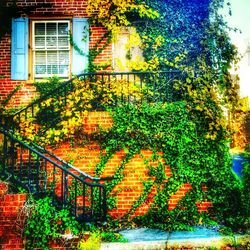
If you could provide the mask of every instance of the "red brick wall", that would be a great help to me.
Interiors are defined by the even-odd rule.
[[[22,238],[19,231],[18,233],[17,231],[17,227],[16,226],[18,214],[23,205],[26,200],[26,194],[6,194],[6,193],[8,189],[6,184],[1,182],[0,183],[0,238],[0,249],[7,250],[19,250],[23,249],[23,243]]]
[[[149,178],[147,166],[144,163],[144,159],[149,160],[151,166],[156,166],[160,160],[165,166],[166,176],[170,177],[172,174],[169,167],[165,164],[164,159],[160,157],[158,161],[152,162],[151,159],[153,152],[149,150],[141,150],[140,155],[135,155],[133,159],[128,163],[123,171],[125,177],[121,183],[115,187],[111,194],[118,193],[118,208],[108,212],[115,217],[121,217],[129,211],[133,202],[138,199],[143,189],[143,182]],[[94,168],[100,160],[100,146],[96,143],[89,143],[82,146],[75,146],[71,147],[69,143],[64,143],[52,151],[59,157],[66,160],[73,160],[75,166],[93,176]],[[86,133],[96,132],[100,126],[104,128],[110,128],[112,125],[112,120],[107,112],[90,112],[88,116],[85,119],[83,125]],[[113,176],[117,168],[121,163],[122,160],[126,153],[122,150],[114,155],[107,163],[102,175],[102,177]],[[186,183],[171,197],[169,201],[165,201],[169,206],[169,211],[175,208],[179,200],[192,188],[190,184]],[[137,215],[141,215],[145,214],[152,203],[154,196],[156,193],[156,187],[154,186],[146,200],[141,206],[136,209],[135,214]],[[202,201],[196,204],[199,211],[206,211],[207,207],[211,206],[211,203],[206,201]],[[161,152],[157,153],[161,156]]]
[[[87,5],[87,1],[81,0],[23,0],[25,1],[19,0],[17,2],[17,6],[24,9],[28,7],[34,7],[34,10],[29,13],[28,17],[42,17],[46,18],[55,17],[65,17],[69,18],[74,17],[87,17],[86,9]],[[10,54],[11,48],[10,46],[11,42],[10,35],[7,35],[0,39],[0,101],[6,98],[7,94],[17,86],[24,83],[24,88],[15,95],[11,106],[15,107],[29,103],[35,94],[34,89],[31,84],[27,84],[27,82],[11,81],[10,76],[10,61],[11,59]],[[100,64],[106,63],[107,61],[111,63],[112,57],[112,46],[111,44],[105,48],[100,55],[96,58],[95,63]],[[94,47],[95,43],[99,41],[105,31],[105,30],[99,27],[91,27],[90,45],[90,49]],[[99,47],[105,42],[105,38],[100,44],[99,42]],[[42,3],[46,3],[47,7],[42,7]],[[20,14],[24,17],[28,16],[24,13]]]
[[[27,194],[8,194],[8,184],[0,181],[0,250],[23,250],[24,248],[25,241],[23,237],[23,216],[26,216],[20,211],[24,208],[23,206],[27,198]],[[78,242],[78,238],[68,239],[60,238],[62,239],[52,240],[48,243],[48,247],[52,249],[60,250],[71,249],[77,249]]]
[[[10,78],[10,44],[11,42],[10,35],[5,35],[0,41],[0,77],[1,82],[4,78],[4,77],[9,78]]]
[[[137,200],[143,189],[143,182],[149,179],[147,167],[144,162],[145,160],[149,160],[150,165],[153,167],[158,165],[158,161],[165,165],[166,176],[170,177],[172,174],[169,167],[165,163],[163,158],[161,157],[156,161],[151,161],[152,151],[148,150],[141,150],[140,154],[135,155],[133,159],[127,164],[123,171],[125,176],[122,182],[113,189],[111,195],[117,193],[118,200],[117,203],[118,208],[109,211],[109,214],[116,218],[119,218],[125,215],[131,208],[133,202]],[[22,239],[14,231],[18,213],[26,199],[26,194],[6,194],[7,189],[5,183],[0,183],[0,249],[11,250],[22,250]],[[95,143],[90,143],[80,146],[70,146],[70,143],[64,143],[52,151],[59,157],[66,160],[74,160],[74,165],[89,174],[93,175],[94,168],[100,160],[100,146]],[[104,128],[111,128],[113,121],[107,112],[90,112],[88,116],[84,120],[84,124],[85,132],[90,133],[96,132],[100,126]],[[114,155],[107,163],[102,175],[102,177],[112,176],[126,154],[124,150],[121,150]],[[169,211],[175,208],[178,202],[193,186],[187,183],[182,185],[176,193],[172,195],[169,201],[165,201],[169,206]],[[156,186],[153,186],[145,202],[143,203],[135,210],[133,215],[142,215],[147,212],[152,203],[157,190]],[[197,207],[199,211],[206,211],[211,204],[209,201],[201,201],[196,203]],[[53,249],[60,249],[58,245],[54,245]],[[206,187],[204,186],[202,191],[206,192]],[[162,156],[162,152],[158,152],[159,156]]]
[[[7,35],[1,39],[0,42],[0,102],[7,97],[8,94],[14,89],[18,86],[24,84],[24,82],[18,81],[11,81],[10,78],[10,73],[11,75],[10,69],[10,65],[11,55],[10,50],[11,42],[10,35]],[[21,104],[27,104],[31,99],[34,95],[34,89],[30,84],[26,84],[23,88],[14,95],[11,102],[9,103],[11,107],[15,107],[20,105]]]

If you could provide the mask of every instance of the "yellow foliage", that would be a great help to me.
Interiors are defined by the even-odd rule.
[[[160,35],[156,37],[155,40],[155,44],[153,46],[154,49],[156,49],[162,45],[165,41],[165,38],[162,36]]]
[[[63,98],[56,97],[43,101],[41,105],[42,111],[49,110],[56,115],[60,117],[60,119],[54,127],[48,128],[45,126],[37,126],[35,117],[26,119],[22,115],[20,123],[20,135],[25,137],[32,142],[39,142],[40,145],[55,144],[74,137],[77,130],[83,126],[83,119],[87,116],[88,112],[92,107],[93,103],[103,107],[107,105],[113,105],[123,99],[129,97],[131,101],[134,101],[141,98],[143,94],[143,88],[141,88],[140,84],[137,85],[124,79],[110,78],[105,79],[97,79],[93,82],[79,79],[74,79],[73,84],[75,87],[73,91],[67,95],[66,104]]]
[[[207,133],[205,136],[206,139],[215,140],[217,137],[218,133],[221,129],[226,127],[226,118],[221,114],[222,110],[220,112],[219,107],[221,107],[221,101],[219,91],[209,84],[211,82],[207,82],[203,79],[198,77],[199,78],[186,78],[186,81],[183,85],[183,82],[176,81],[174,85],[174,89],[180,91],[188,102],[188,105],[190,112],[198,112],[198,116],[204,118],[203,125],[207,127]]]
[[[127,66],[130,71],[156,71],[158,67],[160,62],[158,57],[155,57],[147,62],[143,61],[140,60],[140,58],[136,58],[139,60],[127,61]]]
[[[129,50],[133,48],[139,46],[137,47],[142,47],[142,44],[140,36],[136,31],[135,29],[130,28],[130,32],[131,30],[128,41],[127,42],[125,48],[126,46],[126,50]]]
[[[100,24],[112,33],[116,30],[116,27],[127,26],[131,25],[127,18],[126,14],[129,12],[137,12],[140,17],[147,17],[153,19],[159,17],[159,13],[156,11],[151,9],[144,3],[136,4],[134,0],[98,0],[92,1],[94,0],[88,0],[87,4],[87,8],[86,10],[89,16],[92,17],[92,21],[96,24]]]
[[[79,250],[99,250],[100,248],[101,243],[101,239],[100,235],[96,234],[97,233],[92,233],[89,238],[85,240],[84,238],[79,242],[78,247]]]

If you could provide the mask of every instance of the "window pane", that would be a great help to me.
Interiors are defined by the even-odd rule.
[[[52,68],[52,74],[58,74],[58,65],[53,65],[51,66]]]
[[[68,34],[69,30],[68,23],[58,23],[58,34],[60,35],[64,35]]]
[[[51,65],[47,65],[46,70],[47,68],[47,74],[52,74]]]
[[[35,23],[35,35],[45,35],[45,23]]]
[[[57,47],[57,37],[53,36],[55,37],[46,37],[46,46],[49,47]]]
[[[60,64],[68,65],[69,63],[69,52],[67,51],[59,51],[59,60]]]
[[[68,47],[69,44],[68,37],[58,37],[58,46],[61,47]]]
[[[48,51],[47,54],[47,58],[48,64],[57,64],[58,62],[58,58],[57,60],[58,57],[57,56],[58,52],[56,51]]]
[[[44,77],[54,75],[65,76],[69,76],[70,71],[69,62],[70,55],[69,32],[69,22],[52,21],[54,22],[44,21],[44,23],[40,22],[35,23],[33,41],[35,50],[34,51],[34,73],[36,77]]]
[[[47,65],[47,74],[49,74],[53,75],[58,74],[58,65]]]
[[[59,58],[60,62],[65,62],[69,63],[69,51],[59,51]]]
[[[46,65],[36,65],[35,68],[35,74],[37,75],[46,74]]]
[[[69,52],[67,51],[59,51],[59,74],[68,75],[69,73]]]
[[[57,34],[57,30],[56,27],[57,29],[56,25],[57,27],[56,23],[47,23],[47,35],[56,35]]]
[[[35,54],[35,60],[36,64],[46,64],[46,52],[44,51],[36,51]]]
[[[35,74],[45,74],[46,72],[46,53],[42,51],[38,51],[36,52],[35,53]]]
[[[69,66],[67,65],[60,65],[59,68],[59,74],[66,75],[70,74],[69,73]]]
[[[43,48],[45,47],[45,37],[35,37],[35,47],[38,48],[36,47]]]

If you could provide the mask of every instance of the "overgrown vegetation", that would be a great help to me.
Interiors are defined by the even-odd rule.
[[[10,92],[5,99],[0,102],[0,125],[3,124],[7,125],[6,124],[10,118],[10,116],[17,110],[14,108],[7,108],[7,106],[9,103],[11,99],[15,94],[16,93],[20,90],[22,86],[20,85],[19,85],[11,91]]]
[[[80,131],[83,120],[91,109],[103,110],[106,105],[113,106],[121,102],[125,97],[130,96],[130,98],[135,100],[140,98],[143,94],[144,88],[141,88],[132,83],[129,83],[125,80],[112,79],[111,81],[105,80],[104,83],[101,79],[93,82],[93,81],[81,79],[74,79],[72,89],[75,89],[66,96],[58,94],[56,94],[42,102],[35,118],[26,119],[25,115],[21,117],[20,130],[20,134],[28,140],[42,145],[51,144],[55,144],[64,140],[71,139]],[[57,78],[53,78],[47,83],[36,83],[37,88],[41,95],[45,94],[50,89],[54,89],[54,83],[59,84]]]
[[[108,30],[107,31],[112,33],[116,32],[116,28],[118,27],[131,25],[131,21],[129,20],[128,16],[133,16],[134,19],[146,18],[150,19],[154,19],[159,17],[159,13],[153,9],[148,7],[145,3],[141,1],[127,0],[123,1],[109,0],[101,1],[103,0],[98,0],[94,2],[90,0],[88,0],[87,8],[87,12],[91,18],[91,23],[94,25],[100,25]]]
[[[89,226],[91,227],[85,227],[82,239],[79,241],[78,248],[80,250],[96,250],[100,249],[101,242],[126,242],[127,240],[123,238],[123,236],[118,233],[116,233],[109,231],[104,231],[101,229],[97,228],[93,226]]]
[[[53,203],[51,197],[47,197],[34,201],[33,199],[34,206],[31,216],[27,219],[26,224],[24,230],[24,235],[26,240],[25,243],[25,249],[33,249],[37,248],[48,249],[48,242],[53,239],[54,240],[61,238],[65,231],[70,231],[73,235],[77,235],[80,231],[80,227],[78,222],[74,218],[70,216],[69,210],[65,209],[58,210]]]
[[[107,185],[110,192],[117,184],[121,182],[125,176],[123,170],[125,164],[143,149],[149,149],[155,152],[152,161],[158,158],[157,152],[163,152],[163,159],[170,168],[172,173],[172,177],[167,177],[165,173],[165,167],[160,162],[156,168],[146,162],[150,178],[144,183],[144,190],[138,200],[132,205],[131,209],[127,215],[129,220],[129,213],[133,214],[135,209],[145,202],[151,190],[155,186],[157,189],[157,194],[154,198],[154,202],[149,211],[146,215],[135,219],[138,224],[146,226],[159,227],[163,229],[183,229],[189,226],[200,223],[208,223],[208,218],[206,214],[198,213],[195,203],[204,200],[212,201],[213,206],[210,210],[211,218],[219,223],[223,223],[231,227],[235,230],[249,226],[248,216],[249,210],[244,207],[247,200],[244,194],[243,186],[235,179],[231,169],[231,158],[228,151],[226,135],[226,131],[222,126],[216,131],[216,135],[208,136],[209,129],[204,126],[204,118],[200,120],[202,114],[190,111],[186,102],[178,102],[171,104],[159,105],[144,105],[138,109],[130,106],[118,108],[112,112],[114,121],[114,126],[103,136],[102,147],[106,150],[107,154],[103,157],[103,161],[97,167],[97,173],[100,174],[105,167],[105,164],[112,155],[119,150],[126,148],[126,155],[121,165],[116,171],[115,175],[116,179]],[[179,202],[177,207],[173,211],[168,211],[167,200],[185,183],[190,183],[193,189]],[[202,188],[203,184],[207,186],[207,190],[205,193]]]
[[[186,229],[195,224],[218,223],[230,228],[234,231],[249,229],[249,164],[245,165],[243,181],[239,181],[231,171],[231,158],[229,152],[230,135],[226,128],[226,122],[222,107],[234,108],[237,103],[237,90],[229,76],[230,63],[237,61],[236,50],[229,41],[226,31],[226,25],[217,14],[218,8],[223,4],[223,0],[207,1],[204,8],[205,12],[195,20],[199,25],[197,32],[202,34],[194,41],[195,36],[186,38],[185,34],[191,34],[190,21],[183,33],[178,36],[183,18],[188,21],[195,12],[195,4],[191,6],[186,17],[184,11],[184,1],[178,11],[178,18],[168,16],[180,1],[146,1],[146,5],[138,0],[138,5],[133,1],[117,2],[109,0],[101,3],[90,1],[88,5],[89,13],[93,15],[92,22],[103,26],[111,32],[121,25],[134,24],[141,40],[144,58],[143,67],[137,66],[134,70],[151,70],[154,64],[153,70],[172,69],[180,69],[188,75],[183,81],[175,81],[174,88],[179,101],[171,103],[156,103],[122,104],[122,96],[126,95],[135,100],[145,94],[134,84],[125,89],[126,81],[102,81],[90,82],[79,79],[74,80],[74,89],[67,97],[66,105],[62,96],[52,97],[42,102],[36,119],[21,119],[21,135],[32,142],[55,145],[65,140],[90,136],[82,131],[81,124],[90,109],[108,109],[115,123],[110,130],[101,130],[89,139],[97,141],[102,147],[101,162],[95,168],[95,173],[101,176],[109,159],[118,151],[122,149],[126,153],[111,182],[106,184],[109,196],[108,205],[110,209],[116,206],[116,194],[111,194],[114,187],[123,181],[125,174],[123,170],[128,162],[143,149],[149,149],[154,152],[152,159],[144,159],[148,172],[148,178],[143,183],[143,191],[123,219],[137,224],[170,230],[179,229]],[[192,184],[192,189],[180,201],[174,210],[169,211],[167,201],[185,183]],[[157,193],[147,214],[140,217],[132,217],[134,212],[148,197],[150,192],[155,186]],[[204,200],[212,201],[213,206],[207,214],[198,212],[196,203]],[[47,242],[48,237],[57,237],[54,227],[50,227],[40,242]],[[170,167],[172,175],[166,176],[164,163]],[[47,213],[48,217],[56,213],[50,206],[44,208],[53,210]],[[157,161],[160,157],[164,158],[156,165],[151,165],[151,161]],[[101,9],[96,7],[97,3],[104,4]],[[97,49],[91,60],[101,51]],[[28,229],[27,237],[33,237]],[[56,230],[61,228],[55,223]],[[210,12],[213,18],[208,19]],[[194,54],[193,48],[198,48]],[[34,237],[30,242],[36,242]],[[208,187],[205,192],[203,186]],[[161,157],[158,152],[164,153]],[[34,221],[40,219],[35,217]],[[124,93],[124,89],[129,91]]]
[[[92,224],[88,223],[80,223],[73,218],[70,214],[69,210],[66,208],[58,210],[58,209],[50,196],[34,200],[35,199],[30,195],[29,200],[30,207],[32,207],[31,211],[31,215],[26,219],[24,231],[25,243],[25,249],[30,250],[38,248],[44,249],[50,249],[49,244],[54,241],[58,241],[60,244],[61,239],[64,234],[69,234],[73,237],[79,237],[80,240],[78,245],[78,249],[99,249],[101,242],[124,242],[126,241],[120,234],[109,231],[104,231],[103,229],[96,227]]]
[[[195,224],[218,223],[229,227],[236,232],[239,228],[246,231],[249,226],[249,209],[246,205],[248,197],[244,193],[246,189],[248,176],[244,176],[244,182],[239,182],[232,172],[231,168],[232,164],[228,144],[230,140],[223,111],[220,106],[219,94],[209,84],[209,76],[187,77],[185,81],[175,82],[176,93],[183,100],[170,103],[150,103],[144,102],[126,104],[121,101],[121,93],[137,98],[144,95],[136,87],[130,86],[130,92],[125,92],[123,82],[97,82],[93,85],[85,81],[76,80],[76,89],[68,95],[66,107],[60,97],[47,99],[41,104],[41,108],[38,112],[38,119],[27,120],[20,125],[25,138],[37,143],[42,142],[56,144],[64,140],[84,137],[86,141],[97,141],[101,146],[101,158],[100,163],[96,165],[95,170],[96,175],[101,176],[108,162],[116,152],[122,150],[126,153],[120,165],[116,170],[112,181],[106,184],[108,195],[108,205],[109,209],[115,208],[118,192],[112,193],[113,188],[122,182],[125,176],[124,169],[126,165],[136,154],[140,154],[142,149],[150,149],[153,153],[152,159],[144,159],[148,173],[148,178],[143,183],[143,190],[139,198],[133,204],[123,219],[141,225],[156,227],[167,230],[186,229]],[[109,110],[114,122],[113,126],[108,130],[100,129],[100,131],[93,135],[84,134],[81,125],[85,116],[96,103]],[[185,183],[191,184],[192,188],[180,201],[174,210],[168,211],[168,200]],[[145,216],[132,218],[136,209],[147,200],[152,188],[157,188],[157,193],[149,210]],[[213,205],[209,213],[199,213],[196,204],[205,200],[211,201]],[[168,177],[165,172],[165,164],[169,166],[172,174]],[[51,124],[52,118],[57,117],[61,119],[57,124]],[[120,98],[119,105],[112,105]],[[158,161],[157,167],[150,163]],[[204,193],[204,186],[208,188]],[[103,89],[103,85],[108,87]],[[164,155],[159,155],[160,151]]]
[[[214,87],[220,94],[223,99],[223,104],[232,109],[236,108],[238,100],[237,91],[237,86],[232,80],[228,71],[231,66],[236,64],[238,60],[237,50],[229,38],[228,31],[233,28],[228,27],[219,11],[226,2],[223,0],[189,1],[173,0],[135,1],[131,0],[127,1],[119,1],[107,0],[101,3],[89,1],[87,10],[90,16],[90,23],[107,28],[107,34],[112,33],[112,36],[115,40],[116,34],[120,32],[120,28],[124,26],[135,27],[136,33],[132,35],[127,44],[127,54],[129,55],[134,47],[139,47],[143,53],[143,60],[140,58],[133,61],[129,60],[127,67],[131,70],[141,71],[146,70],[151,70],[180,69],[192,75],[196,74],[203,75],[209,74],[209,85]],[[228,3],[228,11],[231,15],[230,3]],[[94,61],[90,57],[90,66]],[[97,47],[95,52],[98,52]]]

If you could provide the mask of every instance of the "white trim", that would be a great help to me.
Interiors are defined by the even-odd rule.
[[[32,20],[32,50],[33,66],[32,64],[33,70],[33,77],[36,78],[40,78],[49,77],[53,75],[54,75],[65,78],[69,78],[70,76],[70,71],[71,47],[69,41],[69,32],[66,36],[66,34],[58,34],[58,24],[62,23],[66,23],[68,27],[68,31],[72,30],[71,29],[71,24],[69,20],[58,20],[54,19],[56,20]],[[52,51],[50,52],[56,52],[57,60],[57,70],[59,70],[60,66],[59,57],[59,52],[62,51],[68,51],[68,69],[66,74],[61,74],[58,72],[58,74],[48,74],[48,52]],[[36,74],[36,72],[35,55],[37,51],[44,51],[45,53],[46,61],[45,68],[46,74]],[[55,35],[47,35],[46,32],[46,27],[47,23],[55,23],[56,25],[56,31],[57,31]],[[45,34],[43,35],[35,35],[35,26],[38,22],[39,23],[45,24]],[[60,36],[61,37],[65,38],[66,37],[68,38],[68,42],[67,46],[63,46],[59,47],[58,44]],[[44,46],[35,46],[35,38],[38,37],[44,37]],[[49,46],[46,41],[47,41],[46,37],[55,37],[56,41],[56,45],[54,46]]]

